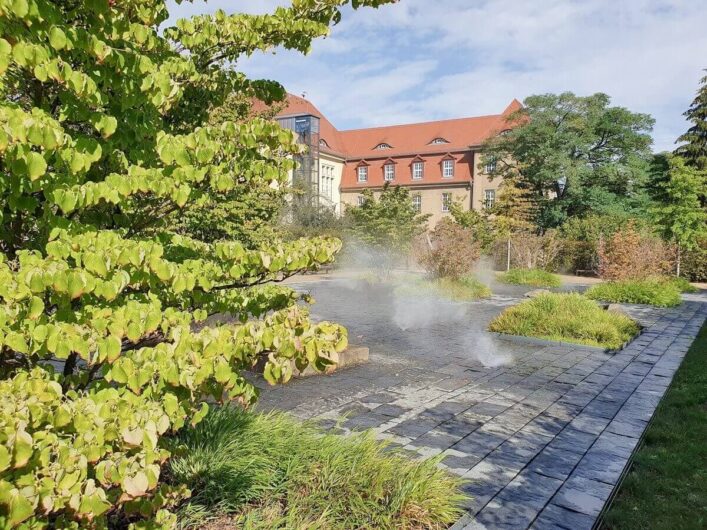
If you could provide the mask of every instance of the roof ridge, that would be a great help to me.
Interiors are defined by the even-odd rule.
[[[491,114],[475,116],[471,116],[456,118],[449,118],[438,120],[431,120],[419,122],[397,124],[369,127],[363,127],[359,128],[338,130],[340,134],[351,132],[356,132],[373,130],[415,126],[432,124],[437,123],[445,123],[459,121],[488,118],[498,118],[504,115],[500,114]]]

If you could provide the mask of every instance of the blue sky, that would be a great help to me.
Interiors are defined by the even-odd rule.
[[[520,100],[536,93],[571,91],[583,96],[600,91],[611,95],[614,104],[650,114],[657,120],[654,132],[655,150],[672,149],[676,137],[688,127],[682,114],[692,101],[707,63],[707,0],[405,0],[376,10],[346,11],[343,21],[332,29],[330,37],[315,42],[312,53],[306,56],[286,51],[252,56],[236,66],[254,78],[276,79],[294,94],[305,94],[340,129],[499,113],[514,97]],[[263,13],[288,2],[275,0],[199,0],[169,7],[173,19],[214,11]]]

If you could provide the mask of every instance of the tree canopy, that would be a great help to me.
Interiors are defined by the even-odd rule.
[[[650,116],[632,112],[622,107],[610,106],[610,97],[600,93],[582,98],[569,92],[557,95],[549,94],[532,96],[525,99],[523,108],[508,117],[509,130],[490,139],[483,147],[484,157],[497,161],[492,176],[514,181],[520,189],[529,191],[529,197],[536,205],[536,223],[542,230],[560,225],[568,218],[589,213],[610,213],[618,209],[636,209],[643,201],[642,186],[645,181],[652,140],[650,136],[653,120]]]
[[[401,255],[409,251],[415,237],[425,231],[430,214],[420,214],[413,205],[412,199],[409,189],[398,186],[392,187],[387,182],[377,198],[370,188],[363,191],[363,203],[359,206],[350,206],[346,211],[349,232],[356,240],[369,246],[374,249]]]
[[[214,193],[230,193],[245,184],[282,183],[300,147],[292,133],[263,118],[210,122],[210,116],[233,94],[270,102],[285,96],[280,84],[250,79],[230,67],[242,56],[281,47],[307,52],[314,38],[325,36],[349,0],[299,0],[268,15],[227,14],[222,11],[178,21],[173,28],[157,29],[169,17],[164,0],[0,0],[0,396],[0,528],[27,528],[172,528],[176,521],[170,510],[188,493],[160,482],[161,467],[170,454],[164,435],[201,420],[207,409],[204,398],[252,401],[257,392],[240,374],[261,355],[269,356],[264,376],[273,383],[290,377],[290,361],[324,368],[346,344],[346,330],[334,323],[312,323],[298,296],[288,288],[265,284],[331,261],[341,245],[338,240],[323,238],[282,243],[274,240],[256,250],[238,241],[211,242],[173,233],[172,214]],[[214,313],[229,313],[234,320],[216,325],[206,318]],[[352,0],[353,7],[375,6],[387,0]]]

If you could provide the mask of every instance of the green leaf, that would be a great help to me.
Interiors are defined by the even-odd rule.
[[[36,320],[43,312],[45,307],[44,302],[39,298],[34,295],[31,299],[29,311],[28,316],[31,320]]]
[[[65,48],[67,44],[66,34],[58,27],[53,27],[49,33],[49,41],[51,46],[56,50],[61,50]]]
[[[47,169],[47,164],[44,158],[41,154],[35,152],[31,152],[27,155],[27,159],[26,161],[29,179],[33,181],[44,175]]]

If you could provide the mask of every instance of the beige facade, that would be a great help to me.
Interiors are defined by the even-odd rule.
[[[344,167],[344,159],[331,154],[322,152],[319,157],[319,188],[320,204],[331,207],[338,216],[342,213],[341,181]]]
[[[421,214],[430,214],[429,223],[428,225],[431,230],[442,218],[450,216],[447,205],[451,204],[451,202],[461,202],[465,209],[469,209],[471,192],[472,192],[471,186],[467,185],[443,186],[438,185],[433,187],[426,187],[420,186],[410,189],[410,194],[414,204],[419,205]],[[362,193],[344,191],[341,195],[341,199],[345,209],[346,205],[350,205],[354,206],[359,205],[363,198]],[[380,196],[380,190],[374,190],[374,197]]]
[[[487,168],[486,161],[476,153],[475,159],[479,162],[474,164],[473,173],[473,179],[471,203],[471,207],[475,210],[483,210],[488,206],[492,206],[498,198],[498,189],[501,182],[501,178],[489,179],[487,171],[491,168]]]

